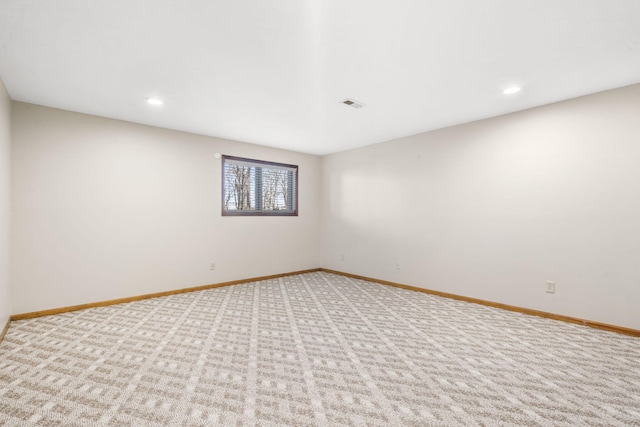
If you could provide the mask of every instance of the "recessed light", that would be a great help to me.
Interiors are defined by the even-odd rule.
[[[147,103],[153,105],[159,106],[164,104],[164,103],[161,99],[155,98],[147,98]]]
[[[515,87],[510,87],[504,90],[503,93],[508,95],[510,94],[514,94],[520,91],[521,89],[522,88],[518,87],[513,86]]]

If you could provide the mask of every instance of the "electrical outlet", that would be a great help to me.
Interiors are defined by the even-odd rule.
[[[210,262],[209,269],[212,271],[216,269],[216,267],[215,262]]]
[[[555,287],[556,283],[552,281],[547,281],[546,284],[546,292],[549,293],[555,293]]]
[[[345,257],[343,253],[341,256],[341,261],[345,261]]]
[[[395,268],[396,270],[400,270],[401,268],[400,269],[400,264],[397,260],[395,263]]]

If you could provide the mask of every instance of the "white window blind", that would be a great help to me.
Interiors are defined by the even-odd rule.
[[[229,156],[222,156],[222,215],[279,215],[288,216],[297,215],[297,194],[298,166]]]

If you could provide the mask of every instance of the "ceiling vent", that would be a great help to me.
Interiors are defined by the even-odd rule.
[[[342,103],[353,108],[354,108],[358,109],[363,107],[365,105],[364,104],[358,101],[351,99],[348,98],[344,100],[343,99]]]

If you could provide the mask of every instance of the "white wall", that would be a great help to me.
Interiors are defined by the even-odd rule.
[[[640,329],[640,184],[640,84],[518,113],[319,158],[312,156],[172,131],[15,102],[12,106],[12,314],[310,268],[324,267],[467,296]],[[214,158],[215,152],[300,165],[300,217],[242,218],[220,216],[220,161]],[[0,313],[0,325],[9,313],[7,247],[9,215],[8,190],[9,97],[0,90],[0,161],[7,166],[0,169],[0,235]],[[544,293],[544,281],[557,281],[557,294]],[[217,271],[208,271],[209,260],[217,262]]]
[[[11,133],[10,124],[11,102],[1,78],[0,79],[0,333],[8,321],[11,312],[10,289],[10,274],[9,270],[10,262],[10,229],[11,211],[10,188],[10,145]]]
[[[12,239],[13,271],[12,295],[13,313],[21,313],[130,296],[319,267],[320,158],[313,156],[151,127],[16,102],[13,106],[13,235]],[[220,217],[221,160],[214,158],[215,153],[239,156],[299,165],[299,217]],[[209,271],[209,261],[216,261],[216,271]]]
[[[640,105],[640,84],[509,115],[432,132],[324,157],[323,163],[323,267],[466,296],[640,329]],[[556,294],[544,293],[547,280],[558,282]]]

